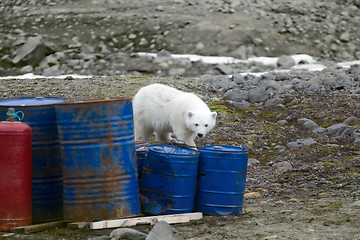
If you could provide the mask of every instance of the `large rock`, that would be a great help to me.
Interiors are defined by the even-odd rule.
[[[24,45],[23,45],[16,50],[14,59],[12,60],[15,65],[21,66],[30,65],[34,67],[36,67],[45,57],[45,46],[43,42],[43,39],[41,35],[37,36],[28,38]]]
[[[146,238],[146,240],[181,240],[181,239],[177,231],[177,230],[172,227],[165,221],[159,221],[152,229],[148,234]]]
[[[206,82],[212,85],[215,89],[215,90],[220,91],[226,91],[236,86],[236,85],[228,76],[224,75],[217,75],[219,76],[214,76],[207,79],[206,78]]]
[[[248,99],[248,92],[244,90],[240,90],[239,88],[235,88],[227,91],[224,95],[225,98],[229,100],[231,100],[237,102],[241,102]]]
[[[248,92],[248,96],[249,100],[251,103],[260,102],[264,101],[268,99],[268,94],[265,89],[265,87],[257,87],[253,89],[250,89]]]

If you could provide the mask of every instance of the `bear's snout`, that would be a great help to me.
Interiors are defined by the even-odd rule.
[[[201,138],[204,136],[202,133],[198,133],[197,135],[200,139]]]

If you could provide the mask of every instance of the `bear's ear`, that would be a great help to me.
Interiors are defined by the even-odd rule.
[[[193,116],[193,112],[190,112],[190,110],[187,114],[188,118],[191,118]]]
[[[216,118],[217,114],[217,112],[212,112],[211,115],[214,119]]]

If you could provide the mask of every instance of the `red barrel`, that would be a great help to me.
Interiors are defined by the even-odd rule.
[[[0,122],[0,231],[10,231],[11,228],[27,225],[31,225],[32,219],[31,188],[32,190],[32,132],[30,126],[22,122],[8,121]]]

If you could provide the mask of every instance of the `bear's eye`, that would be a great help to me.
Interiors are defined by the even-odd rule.
[[[208,124],[205,124],[205,127],[208,127]]]
[[[195,125],[196,127],[200,125],[198,124],[197,122]]]

